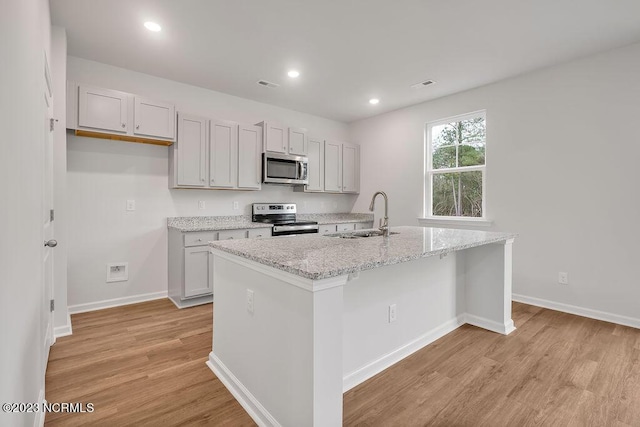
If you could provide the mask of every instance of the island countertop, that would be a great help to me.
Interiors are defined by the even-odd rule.
[[[488,244],[501,242],[515,238],[516,234],[510,233],[457,229],[402,226],[390,228],[392,232],[398,233],[387,238],[379,236],[351,239],[323,236],[287,236],[264,239],[250,239],[209,242],[212,248],[226,252],[312,280],[324,279],[409,261]]]

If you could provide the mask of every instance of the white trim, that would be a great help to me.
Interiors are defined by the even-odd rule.
[[[69,314],[73,314],[86,312],[121,306],[154,300],[167,298],[169,292],[165,291],[158,292],[138,295],[137,295],[100,301],[82,304],[73,305],[68,307]]]
[[[281,425],[253,395],[229,369],[224,364],[212,351],[209,355],[209,360],[205,363],[213,372],[256,423],[261,427],[272,426],[276,427]]]
[[[483,171],[486,169],[486,165],[482,165],[466,166],[459,167],[445,168],[431,169],[429,173],[433,174],[460,173],[465,172],[479,171]]]
[[[418,224],[421,226],[437,225],[438,226],[448,225],[484,227],[489,227],[493,225],[493,220],[485,219],[481,218],[461,217],[422,217],[418,219]]]
[[[349,274],[323,279],[319,279],[315,280],[306,278],[269,266],[250,260],[241,257],[215,248],[211,248],[210,252],[215,255],[242,266],[285,282],[310,292],[315,292],[323,290],[345,285],[348,279]]]
[[[367,380],[417,351],[453,331],[465,323],[465,315],[462,314],[429,331],[405,345],[384,355],[364,366],[348,374],[343,377],[343,393]]]
[[[55,327],[54,330],[54,335],[56,339],[62,337],[72,335],[72,327],[71,318],[69,313],[67,313],[67,321],[65,325]]]
[[[40,390],[38,398],[38,406],[40,410],[36,413],[36,416],[34,420],[34,427],[43,427],[45,422],[45,412],[43,409],[46,402],[44,398],[45,392],[44,388]]]
[[[480,317],[466,313],[464,316],[465,323],[481,328],[498,333],[505,335],[508,335],[516,329],[514,323],[512,319],[505,323],[504,324]]]
[[[640,329],[640,318],[635,318],[597,310],[566,304],[519,294],[512,294],[512,300],[518,302],[572,314],[594,319],[613,323]]]

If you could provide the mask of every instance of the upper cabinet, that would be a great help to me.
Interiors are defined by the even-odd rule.
[[[175,127],[175,105],[154,101],[136,96],[134,99],[134,125],[133,133],[137,135],[147,136],[161,138],[174,139]]]
[[[124,92],[68,82],[67,91],[67,128],[75,130],[78,135],[164,145],[170,145],[175,139],[176,116],[174,105],[149,99]]]
[[[198,117],[179,113],[177,140],[169,154],[170,188],[240,189],[245,190],[259,190],[261,186],[261,173],[262,127],[241,125],[234,122]]]
[[[261,157],[262,149],[263,131],[261,127],[255,126],[240,125],[238,133],[238,188],[257,190],[261,189],[261,179],[262,161]]]
[[[125,134],[129,131],[128,120],[128,105],[129,97],[127,93],[111,90],[98,88],[84,85],[79,85],[77,96],[78,112],[77,121],[79,127],[89,128],[99,130],[103,130]]]
[[[298,128],[286,127],[282,125],[267,121],[256,124],[263,129],[264,141],[263,150],[271,152],[303,156],[307,155],[308,145],[307,134],[307,130],[303,128]]]
[[[360,149],[359,145],[311,137],[308,141],[308,169],[309,183],[302,190],[298,189],[294,191],[340,193],[360,193]]]

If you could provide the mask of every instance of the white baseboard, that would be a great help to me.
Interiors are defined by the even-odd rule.
[[[464,316],[465,323],[505,335],[507,335],[515,330],[514,321],[511,319],[506,323],[504,324],[497,322],[484,318],[476,316],[466,313]]]
[[[209,356],[209,361],[206,362],[207,365],[214,373],[251,417],[260,427],[272,426],[277,427],[281,426],[277,421],[239,380],[224,364],[212,351]]]
[[[54,335],[56,339],[62,337],[72,335],[72,327],[71,318],[69,313],[67,313],[67,321],[65,325],[55,327],[54,330]]]
[[[640,329],[640,319],[591,309],[576,306],[528,296],[517,294],[512,294],[512,300],[518,302],[541,307],[577,315],[590,318],[609,322]]]
[[[45,422],[45,415],[46,415],[44,410],[42,410],[43,407],[45,402],[44,395],[44,389],[41,389],[39,393],[38,399],[38,403],[40,410],[36,414],[34,421],[34,427],[43,427]]]
[[[138,295],[119,298],[88,303],[69,306],[68,308],[69,314],[74,314],[98,310],[137,303],[149,301],[158,299],[167,298],[168,294],[166,290],[161,292],[158,292]]]
[[[386,369],[415,352],[456,329],[465,323],[465,315],[463,314],[431,330],[405,345],[391,352],[386,354],[370,363],[343,377],[343,393],[372,377]]]

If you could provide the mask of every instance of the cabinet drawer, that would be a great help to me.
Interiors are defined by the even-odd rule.
[[[247,233],[248,234],[248,238],[262,238],[271,237],[272,233],[271,232],[271,228],[261,228],[257,229],[249,229]]]
[[[193,232],[185,233],[184,238],[184,247],[197,246],[203,246],[209,244],[206,242],[217,240],[217,236],[218,232],[210,231],[203,232]]]
[[[219,231],[218,234],[218,240],[226,240],[239,239],[243,239],[247,237],[247,230],[241,229],[239,230],[227,230]]]
[[[319,234],[329,234],[334,233],[337,231],[337,227],[336,224],[328,224],[324,225],[319,225]]]
[[[337,227],[337,231],[340,232],[352,231],[355,230],[355,223],[349,223],[345,224],[338,224]]]

